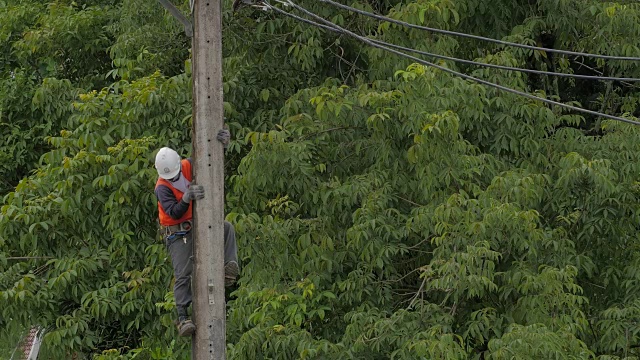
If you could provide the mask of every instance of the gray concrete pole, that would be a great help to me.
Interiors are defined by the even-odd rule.
[[[192,343],[192,360],[217,360],[226,359],[226,318],[224,291],[224,166],[224,146],[216,140],[217,131],[223,128],[222,46],[221,0],[195,0],[194,9],[193,66],[193,118],[194,130],[193,139],[195,183],[205,186],[206,198],[194,202],[194,241],[193,298],[193,318],[196,328]]]

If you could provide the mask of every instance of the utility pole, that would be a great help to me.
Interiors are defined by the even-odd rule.
[[[194,27],[192,67],[193,91],[193,138],[195,183],[205,186],[206,195],[204,199],[195,201],[194,210],[194,264],[192,284],[193,296],[193,318],[196,328],[192,343],[192,360],[217,360],[226,359],[226,318],[224,284],[224,146],[216,140],[217,133],[223,126],[222,47],[222,35],[221,0],[194,0]]]

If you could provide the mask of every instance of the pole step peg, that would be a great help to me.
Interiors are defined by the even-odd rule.
[[[212,280],[209,280],[208,285],[209,304],[210,305],[215,305],[214,294],[214,288],[215,290],[214,284]]]

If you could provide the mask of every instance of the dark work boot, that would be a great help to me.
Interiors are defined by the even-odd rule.
[[[225,287],[231,286],[235,282],[237,277],[239,273],[239,267],[237,262],[235,261],[229,261],[229,262],[225,264]]]
[[[187,310],[185,307],[177,306],[178,316],[178,321],[177,325],[179,336],[191,336],[195,331],[196,327],[189,318],[187,314]]]
[[[177,324],[179,335],[183,337],[190,336],[194,333],[196,328],[195,326],[189,318],[185,317],[180,317],[178,321],[178,326]]]

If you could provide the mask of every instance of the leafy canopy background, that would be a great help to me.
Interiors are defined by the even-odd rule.
[[[234,138],[226,157],[226,210],[239,235],[242,276],[228,303],[228,357],[235,359],[591,359],[637,359],[640,354],[640,255],[638,251],[640,128],[566,112],[462,80],[271,13],[247,10],[232,15],[229,1],[224,1],[224,76],[225,110]],[[30,325],[47,327],[41,358],[144,359],[189,359],[189,341],[177,338],[172,321],[171,269],[166,251],[156,236],[153,156],[156,148],[170,145],[186,156],[190,155],[191,93],[189,38],[157,2],[138,0],[70,1],[0,0],[0,192],[3,196],[0,221],[0,353],[9,355]],[[354,6],[409,22],[553,48],[640,57],[640,6],[636,1],[556,0],[517,2],[509,0],[347,1]],[[342,26],[400,45],[496,64],[584,74],[640,77],[639,63],[566,57],[425,33],[363,18],[308,0],[299,3]],[[611,114],[638,116],[638,85],[553,78],[444,64],[448,67],[505,85]]]

